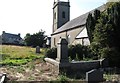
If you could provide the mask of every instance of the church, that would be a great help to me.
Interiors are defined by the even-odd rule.
[[[53,30],[51,36],[51,47],[56,47],[57,44],[60,38],[66,38],[68,42],[69,45],[81,44],[82,45],[90,45],[90,42],[87,34],[86,23],[87,18],[89,13],[93,14],[95,10],[100,10],[102,12],[106,9],[105,5],[103,5],[97,8],[92,10],[92,11],[86,13],[70,21],[70,2],[69,0],[67,1],[62,1],[58,0],[56,1],[54,0],[53,9]]]

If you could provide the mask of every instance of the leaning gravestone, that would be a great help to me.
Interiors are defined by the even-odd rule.
[[[38,45],[36,48],[36,53],[40,53],[40,47]]]
[[[101,69],[96,70],[98,69],[94,69],[86,73],[86,80],[88,83],[97,82],[102,82],[103,80],[103,71],[99,70]]]

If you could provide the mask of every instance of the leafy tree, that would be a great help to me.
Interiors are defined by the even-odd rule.
[[[94,12],[94,16],[89,15],[87,21],[86,28],[87,26],[88,34],[89,32],[88,36],[91,38],[91,43],[90,47],[94,54],[98,56],[98,58],[104,58],[102,57],[108,58],[109,62],[111,66],[119,66],[120,68],[120,65],[117,64],[120,62],[120,44],[118,40],[120,39],[120,22],[119,24],[120,20],[120,2],[117,3],[112,3],[114,4],[110,3],[108,5],[108,9],[105,11],[101,13],[100,13],[97,11]],[[91,17],[92,19],[94,18],[93,22],[92,23]],[[91,35],[89,35],[89,34],[93,34]],[[93,23],[93,25],[91,24]]]
[[[98,18],[99,20],[100,15],[100,11],[99,10],[95,10],[94,13],[94,18],[90,12],[88,15],[87,22],[86,23],[86,27],[87,29],[90,42],[94,41],[93,40],[93,34],[95,27],[95,23],[96,25]]]
[[[39,31],[38,33],[35,33],[32,35],[28,33],[26,34],[25,38],[25,42],[27,46],[31,46],[35,47],[38,46],[42,47],[43,45],[46,41],[43,39],[47,36],[43,35],[45,34],[45,31],[41,31],[43,30]]]

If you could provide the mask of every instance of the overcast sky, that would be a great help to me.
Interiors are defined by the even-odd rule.
[[[44,33],[49,36],[52,32],[52,21],[53,23],[52,16],[53,11],[52,9],[54,0],[0,0],[0,34],[2,34],[2,31],[7,31],[5,32],[16,34],[21,33],[21,37],[23,38],[26,34],[27,33],[28,33],[32,34],[37,32],[42,29],[43,30],[47,33]],[[70,0],[70,16],[71,20],[85,13],[106,3],[106,0]],[[68,1],[66,0],[60,0],[63,1]]]

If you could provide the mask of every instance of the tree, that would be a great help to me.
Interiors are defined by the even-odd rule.
[[[107,3],[108,7],[104,12],[100,13],[99,11],[95,11],[93,17],[90,13],[88,16],[87,22],[86,26],[88,31],[88,35],[90,39],[91,43],[90,47],[94,54],[98,56],[98,58],[104,58],[102,57],[108,58],[109,62],[111,66],[115,66],[120,67],[120,65],[117,64],[120,63],[120,44],[118,40],[120,39],[120,2],[115,2],[117,3]]]
[[[98,20],[95,24],[95,26],[94,30],[92,34],[93,34],[93,41],[91,42],[95,44],[91,44],[91,46],[92,50],[96,50],[97,51],[96,53],[98,56],[104,58],[102,57],[108,58],[109,62],[111,66],[119,66],[118,64],[120,61],[120,44],[118,40],[120,39],[120,27],[119,29],[120,23],[119,24],[120,20],[120,2],[112,4],[112,6],[108,7],[108,9],[101,14],[100,13],[100,18]],[[96,48],[92,47],[96,44]]]
[[[96,25],[98,18],[99,20],[100,15],[100,11],[99,10],[95,10],[94,12],[94,16],[93,17],[91,13],[88,14],[88,16],[86,24],[87,31],[89,38],[90,42],[94,41],[93,40],[93,34],[95,27],[95,23]]]
[[[46,41],[43,39],[47,36],[43,35],[45,34],[45,31],[42,30],[37,33],[32,34],[34,35],[30,35],[28,32],[26,35],[24,38],[25,38],[25,42],[27,46],[31,46],[35,47],[38,46],[42,47],[43,45]]]

